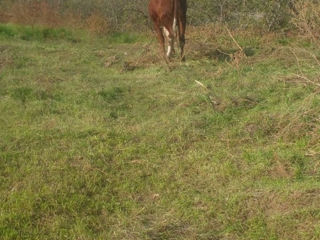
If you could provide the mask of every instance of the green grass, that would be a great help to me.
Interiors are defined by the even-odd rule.
[[[170,72],[156,56],[157,48],[156,40],[147,46],[143,40],[107,40],[94,37],[75,42],[68,40],[79,37],[68,31],[68,37],[45,37],[36,30],[25,37],[28,27],[0,25],[0,239],[180,239],[285,240],[319,239],[320,235],[319,109],[320,99],[317,86],[295,78],[294,74],[302,72],[310,80],[317,81],[320,72],[312,57],[299,48],[304,40],[294,39],[286,41],[281,37],[268,42],[247,39],[241,43],[245,49],[259,49],[238,64],[212,57],[196,58],[194,52],[201,50],[187,48],[187,62],[182,64],[175,62]],[[284,41],[297,51],[297,56],[302,59],[299,70],[294,56],[283,45]],[[320,51],[310,44],[305,50],[318,56]],[[195,80],[204,84],[208,89],[199,86]],[[220,104],[213,106],[212,97]],[[195,40],[189,39],[189,46]]]
[[[34,41],[57,40],[66,40],[74,42],[80,41],[80,33],[76,34],[69,30],[62,28],[51,28],[39,26],[24,26],[12,24],[0,24],[0,39],[20,39],[28,41]]]
[[[118,32],[114,33],[113,33],[108,36],[107,35],[107,40],[109,43],[124,44],[130,44],[145,41],[146,39],[143,35],[134,33]]]

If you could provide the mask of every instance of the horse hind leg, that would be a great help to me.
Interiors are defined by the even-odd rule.
[[[176,43],[178,47],[179,43],[179,31],[177,23],[177,19],[178,18],[174,17],[172,29],[173,29],[173,34],[174,40],[173,47],[172,51],[174,55],[175,53],[175,45]]]
[[[178,30],[179,37],[180,53],[181,61],[185,61],[185,55],[184,51],[185,41],[185,35],[186,23],[185,19],[183,19],[179,21]]]
[[[174,51],[174,35],[173,31],[172,26],[166,26],[162,28],[164,29],[163,30],[164,34],[166,37],[168,44],[167,54],[166,55],[169,60],[171,56]]]
[[[165,49],[165,40],[161,27],[157,24],[154,25],[157,36],[160,46],[160,50],[161,54],[165,60],[167,63],[168,61],[168,60],[166,56]]]

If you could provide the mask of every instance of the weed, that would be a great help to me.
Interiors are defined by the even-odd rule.
[[[116,87],[108,90],[103,90],[98,93],[104,100],[109,102],[114,101],[120,98],[123,94],[124,90],[122,88]]]
[[[32,96],[33,90],[33,89],[26,87],[20,87],[22,88],[17,88],[13,90],[11,95],[15,100],[19,100],[23,103],[24,103]]]

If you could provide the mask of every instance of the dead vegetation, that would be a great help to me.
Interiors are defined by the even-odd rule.
[[[312,140],[309,145],[310,147],[310,152],[305,154],[312,156],[317,155],[317,152],[312,148],[318,148],[320,140],[319,135],[319,131],[320,121],[319,117],[320,111],[316,108],[312,106],[318,101],[318,97],[320,92],[320,77],[318,71],[320,64],[318,57],[309,50],[299,47],[289,47],[285,49],[286,55],[286,59],[291,62],[296,64],[296,73],[292,73],[279,78],[286,84],[296,84],[310,89],[310,94],[304,97],[304,98],[298,107],[293,111],[289,111],[283,114],[279,123],[279,127],[278,137],[288,139],[296,137],[308,136],[312,136]]]
[[[0,22],[7,22],[26,25],[38,25],[55,28],[60,27],[74,28],[81,29],[86,29],[93,33],[98,34],[107,34],[110,30],[108,19],[107,19],[100,14],[100,12],[93,12],[86,16],[83,16],[77,12],[69,9],[62,10],[58,2],[50,4],[46,1],[15,1],[4,5],[5,7],[0,9]]]
[[[318,2],[316,1],[311,1],[297,0],[295,3],[295,11],[291,14],[294,16],[291,20],[292,24],[296,27],[303,37],[310,39],[315,43],[319,43],[320,32],[319,28],[320,22],[320,7]]]

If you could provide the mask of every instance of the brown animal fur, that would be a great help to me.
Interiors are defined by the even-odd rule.
[[[176,19],[176,25],[178,33],[178,37],[180,48],[181,60],[184,61],[185,59],[184,53],[185,37],[186,22],[187,4],[187,0],[150,0],[149,5],[149,13],[154,25],[155,30],[163,53],[167,62],[170,58],[170,50],[168,50],[168,54],[166,57],[165,50],[165,35],[163,31],[165,29],[168,33],[168,47],[174,51],[173,44],[175,37],[174,24],[174,19]]]

